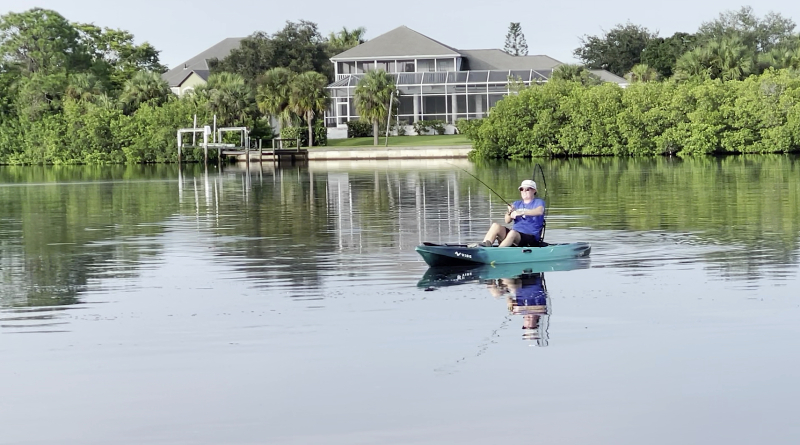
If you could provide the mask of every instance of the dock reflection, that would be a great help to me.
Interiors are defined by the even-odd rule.
[[[544,272],[565,271],[589,268],[591,258],[578,258],[555,262],[543,262],[526,264],[490,265],[451,267],[430,267],[418,282],[417,286],[430,290],[443,287],[473,283],[484,284],[491,295],[497,299],[504,299],[510,316],[519,316],[522,320],[521,326],[523,331],[522,339],[543,348],[549,345],[549,318],[551,314],[551,301],[547,291]]]

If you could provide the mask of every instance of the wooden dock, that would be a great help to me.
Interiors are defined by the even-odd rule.
[[[238,148],[222,149],[221,154],[224,158],[233,157],[238,161],[253,162],[262,162],[266,161],[275,163],[288,162],[294,163],[299,161],[304,162],[308,160],[308,150],[303,148],[279,149],[266,148],[262,149],[253,149],[247,150],[237,147]]]

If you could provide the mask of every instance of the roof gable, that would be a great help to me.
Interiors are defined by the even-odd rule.
[[[410,58],[424,56],[443,57],[460,57],[459,51],[415,31],[405,26],[401,26],[335,56],[330,59],[333,61],[384,58]]]
[[[230,54],[232,50],[239,47],[242,37],[228,38],[223,40],[176,67],[162,74],[162,78],[172,87],[180,85],[193,71],[202,77],[207,80],[208,72],[209,68],[207,62],[208,59],[216,58],[221,59],[226,57]],[[205,76],[201,73],[205,71]]]

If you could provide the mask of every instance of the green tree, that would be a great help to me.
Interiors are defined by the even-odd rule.
[[[726,80],[740,80],[757,71],[756,55],[752,49],[746,46],[738,36],[733,35],[728,37],[723,37],[708,42],[683,55],[677,62],[676,71],[681,78],[697,76]]]
[[[205,90],[208,98],[207,106],[211,112],[216,114],[220,124],[234,126],[246,126],[251,123],[252,117],[256,108],[254,95],[252,90],[241,75],[223,72],[210,75]]]
[[[91,58],[92,68],[93,73],[107,77],[108,87],[111,91],[121,90],[126,82],[132,78],[137,71],[147,71],[162,73],[166,71],[166,67],[159,62],[159,52],[147,42],[138,45],[134,44],[134,36],[127,31],[98,27],[92,24],[76,24],[75,26],[79,34],[79,43]]]
[[[336,33],[330,31],[328,38],[329,52],[330,56],[334,56],[354,47],[358,45],[366,42],[365,36],[366,32],[366,28],[362,27],[358,27],[351,30],[343,26],[342,29]]]
[[[16,81],[16,90],[17,94],[14,106],[17,115],[29,121],[40,119],[47,114],[57,113],[61,110],[62,98],[68,82],[66,72],[60,72],[46,73],[36,72],[20,78]]]
[[[291,123],[291,111],[289,104],[292,88],[292,82],[296,74],[286,68],[279,67],[268,70],[257,82],[256,97],[256,102],[258,107],[261,112],[278,120],[279,129]]]
[[[388,119],[390,100],[396,87],[392,77],[382,70],[374,70],[368,72],[357,84],[354,94],[356,105],[356,109],[361,119],[372,123],[373,131],[374,145],[378,146],[379,127],[380,123]]]
[[[656,38],[658,34],[650,32],[647,28],[627,23],[623,25],[619,24],[601,36],[592,36],[586,35],[581,38],[581,46],[573,51],[574,55],[584,63],[589,69],[604,69],[621,76],[630,71],[633,66],[641,62],[642,53],[650,41]]]
[[[762,18],[757,17],[751,6],[743,6],[739,11],[728,11],[721,13],[717,19],[702,24],[699,29],[697,35],[702,45],[703,41],[718,41],[723,38],[737,38],[744,45],[758,53],[765,53],[785,40],[794,37],[793,32],[796,25],[793,20],[771,12]]]
[[[24,77],[34,74],[48,74],[56,72],[67,72],[86,67],[87,55],[78,42],[78,32],[66,19],[55,11],[39,8],[35,8],[21,13],[8,13],[0,18],[0,60],[6,66],[15,66]]]
[[[144,71],[138,71],[130,80],[126,82],[120,97],[120,102],[122,103],[126,113],[130,114],[137,110],[143,104],[148,103],[152,105],[159,105],[167,101],[172,95],[167,82],[162,79],[160,73]]]
[[[642,53],[641,62],[648,65],[657,71],[661,78],[668,79],[673,75],[677,61],[682,55],[694,48],[696,39],[695,35],[681,32],[676,32],[673,36],[665,38],[658,37],[649,41]]]
[[[91,73],[76,73],[68,76],[68,83],[65,92],[65,96],[75,100],[81,100],[93,102],[101,95],[104,94],[105,90],[101,82]]]
[[[288,22],[283,29],[270,36],[262,32],[258,32],[242,40],[239,48],[232,50],[228,56],[221,60],[213,59],[209,60],[209,66],[212,73],[227,72],[240,74],[249,83],[253,84],[261,74],[272,68],[279,67],[284,67],[296,73],[302,73],[308,71],[314,71],[325,74],[330,81],[333,75],[332,65],[328,59],[327,48],[327,42],[320,34],[315,23],[301,20],[299,23]]]
[[[598,85],[602,83],[602,80],[597,76],[593,74],[583,66],[575,64],[563,64],[555,68],[552,73],[551,78],[553,80],[560,80],[576,82],[585,85]]]
[[[328,96],[326,88],[328,80],[324,75],[313,71],[309,71],[295,76],[291,83],[291,92],[289,102],[289,106],[298,116],[302,116],[308,127],[308,147],[310,148],[313,144],[313,119],[318,113],[323,113],[328,104]]]
[[[759,71],[763,71],[768,68],[783,69],[800,69],[800,37],[789,39],[774,47],[769,52],[758,54]]]
[[[648,82],[658,80],[658,73],[652,68],[645,64],[637,64],[632,68],[630,72],[626,74],[626,78],[630,83],[643,82]]]
[[[528,47],[523,33],[522,32],[520,22],[511,22],[505,39],[504,51],[513,56],[528,56]]]

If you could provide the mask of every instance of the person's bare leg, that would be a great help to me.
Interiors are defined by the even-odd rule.
[[[497,223],[493,223],[484,238],[484,241],[492,243],[497,239],[498,239],[502,242],[507,235],[508,230],[503,226]]]
[[[509,247],[515,245],[519,243],[521,239],[520,233],[514,230],[510,230],[498,247]]]

